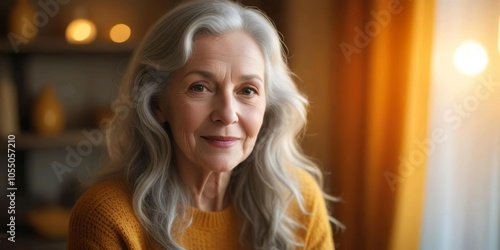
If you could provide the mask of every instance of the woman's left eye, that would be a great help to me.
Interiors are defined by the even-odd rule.
[[[257,92],[254,88],[248,87],[244,88],[239,92],[244,95],[251,96],[257,93]]]

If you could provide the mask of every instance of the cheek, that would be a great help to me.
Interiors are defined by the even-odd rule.
[[[182,99],[171,103],[169,106],[169,117],[168,121],[172,128],[173,133],[176,138],[188,136],[195,132],[196,129],[200,127],[203,122],[205,115],[205,106],[196,105],[182,100]]]
[[[262,126],[264,116],[265,108],[258,108],[254,110],[249,110],[245,112],[244,121],[244,125],[247,135],[250,139],[255,140]]]

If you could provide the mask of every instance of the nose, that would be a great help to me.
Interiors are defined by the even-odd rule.
[[[215,97],[213,111],[211,117],[212,121],[225,126],[233,124],[238,122],[239,118],[237,112],[237,103],[233,95],[230,91],[226,91],[218,93]]]

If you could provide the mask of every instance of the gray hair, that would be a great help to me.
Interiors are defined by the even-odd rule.
[[[308,101],[298,90],[292,78],[279,35],[270,20],[260,11],[227,1],[196,1],[181,5],[163,16],[150,30],[133,55],[121,86],[117,102],[128,105],[115,105],[113,118],[107,130],[108,151],[112,163],[102,178],[118,177],[125,183],[133,195],[132,203],[136,215],[151,237],[162,247],[168,249],[183,249],[174,239],[191,224],[189,219],[180,225],[178,218],[187,218],[186,207],[192,204],[190,195],[183,185],[172,162],[172,138],[168,129],[158,122],[154,114],[155,105],[160,97],[165,94],[169,76],[187,63],[192,54],[193,41],[196,37],[204,35],[221,35],[229,32],[241,30],[247,33],[256,41],[264,55],[267,105],[263,124],[251,155],[234,169],[229,188],[234,207],[242,221],[240,241],[256,249],[291,249],[302,244],[296,240],[294,231],[301,225],[285,213],[291,200],[296,200],[304,213],[303,199],[298,181],[290,173],[289,168],[301,168],[311,173],[322,187],[322,175],[317,165],[305,156],[298,143],[298,138],[302,135],[306,122]]]

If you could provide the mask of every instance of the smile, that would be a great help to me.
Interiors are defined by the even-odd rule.
[[[223,148],[227,148],[231,147],[237,143],[240,139],[236,137],[213,136],[201,136],[202,140],[203,139],[209,144],[215,147]]]

